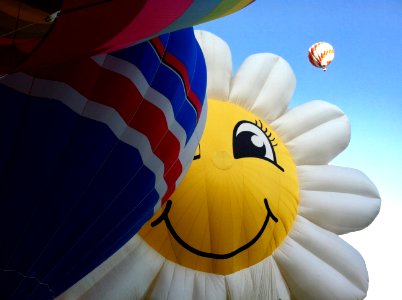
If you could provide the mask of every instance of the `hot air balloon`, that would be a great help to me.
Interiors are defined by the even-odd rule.
[[[160,36],[143,43],[115,52],[60,65],[37,69],[33,72],[11,74],[0,81],[0,135],[1,139],[0,162],[0,235],[2,240],[0,250],[0,299],[47,299],[55,297],[98,265],[128,241],[172,193],[192,160],[205,120],[204,102],[206,83],[205,61],[191,28]]]
[[[227,15],[240,9],[252,2],[252,0],[215,0],[211,1],[195,0],[179,0],[171,2],[160,0],[44,0],[2,0],[0,7],[0,74],[6,74],[31,68],[56,63],[80,56],[88,56],[118,50],[160,34],[170,32]]]
[[[360,254],[337,235],[364,228],[371,223],[379,212],[380,198],[375,186],[361,171],[327,164],[349,144],[350,132],[348,120],[339,108],[325,101],[312,101],[287,110],[295,85],[295,77],[288,63],[276,54],[261,53],[248,57],[232,77],[231,54],[228,45],[209,32],[196,32],[206,60],[208,79],[207,87],[208,111],[205,128],[191,166],[176,190],[160,209],[132,240],[100,266],[63,294],[59,299],[143,299],[317,299],[363,299],[367,291],[368,279],[365,263]]]
[[[311,64],[316,67],[320,68],[324,71],[326,71],[327,66],[331,63],[334,58],[334,50],[332,46],[328,43],[326,42],[318,42],[313,45],[309,48],[308,57]]]

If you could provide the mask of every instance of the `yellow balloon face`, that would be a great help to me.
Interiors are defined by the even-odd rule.
[[[297,212],[299,200],[299,191],[296,167],[288,150],[273,130],[262,120],[252,113],[235,104],[213,100],[209,100],[206,126],[194,159],[186,175],[169,200],[141,230],[140,234],[147,243],[167,259],[183,266],[196,270],[212,273],[226,275],[249,267],[272,255],[288,234],[294,222]]]

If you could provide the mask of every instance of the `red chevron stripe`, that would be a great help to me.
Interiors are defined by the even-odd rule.
[[[167,172],[168,176],[173,176],[171,177],[178,179],[182,172],[182,166],[180,161],[178,159],[173,165]],[[161,201],[161,205],[162,205],[167,201],[174,191],[175,190],[175,186],[173,185],[168,185],[167,190],[164,196]]]
[[[189,76],[185,65],[171,53],[166,51],[164,46],[159,37],[150,40],[151,44],[157,52],[160,59],[162,61],[177,72],[184,84],[186,91],[187,98],[196,111],[197,117],[197,121],[198,121],[201,113],[202,105],[200,100],[191,88]]]
[[[63,82],[75,89],[86,98],[92,101],[114,108],[124,120],[128,126],[144,134],[148,139],[155,155],[160,158],[164,165],[164,178],[168,187],[168,191],[173,191],[176,181],[182,171],[182,165],[178,160],[180,149],[180,144],[177,138],[169,129],[166,117],[160,109],[142,97],[135,85],[127,78],[117,73],[103,68],[91,59],[86,59],[74,64],[70,63],[56,68],[45,68],[38,70],[32,71],[30,75],[44,79]],[[152,124],[158,124],[153,127]],[[76,74],[80,74],[79,78]]]
[[[308,56],[309,60],[314,66],[319,67],[320,67],[320,63],[319,62],[312,52],[310,51]]]

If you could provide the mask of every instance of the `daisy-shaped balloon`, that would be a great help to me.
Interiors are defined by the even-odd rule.
[[[379,212],[380,200],[377,189],[365,175],[354,169],[334,166],[327,164],[348,145],[350,137],[349,121],[340,109],[324,101],[313,101],[292,109],[287,108],[295,86],[295,77],[289,65],[281,58],[272,54],[258,54],[249,56],[232,78],[231,52],[225,42],[210,33],[201,31],[196,34],[207,62],[208,78],[207,90],[208,106],[206,126],[189,170],[172,196],[134,238],[112,257],[64,294],[63,298],[108,299],[138,299],[142,298],[167,299],[363,299],[368,289],[368,275],[364,261],[360,254],[337,235],[362,229],[369,225]]]

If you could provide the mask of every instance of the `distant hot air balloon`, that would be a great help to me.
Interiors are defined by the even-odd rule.
[[[327,66],[331,63],[334,58],[334,51],[333,46],[326,42],[317,42],[309,48],[308,57],[311,64],[316,67],[320,68],[324,71],[326,71]]]
[[[191,28],[156,37],[149,41],[112,53],[36,70],[29,73],[14,73],[0,80],[0,244],[0,299],[49,299],[58,295],[102,262],[129,240],[173,191],[192,160],[204,124],[205,114],[203,107],[206,85],[205,61]]]
[[[56,63],[81,56],[87,56],[119,50],[163,33],[170,32],[221,17],[234,12],[254,1],[250,0],[178,0],[172,1],[154,0],[11,0],[1,0],[0,9],[0,75]]]

